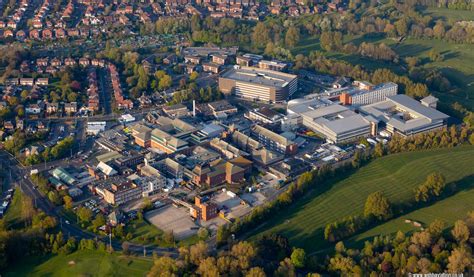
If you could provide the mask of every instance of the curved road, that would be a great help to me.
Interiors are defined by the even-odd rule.
[[[60,227],[63,234],[67,237],[71,236],[75,237],[78,241],[82,239],[99,239],[108,244],[110,242],[108,237],[99,236],[84,230],[72,223],[66,224],[60,212],[60,208],[54,206],[51,202],[41,195],[39,191],[35,189],[33,184],[27,177],[29,174],[29,170],[21,166],[13,155],[3,150],[0,153],[0,160],[6,164],[6,168],[10,175],[10,181],[7,186],[11,186],[16,183],[20,189],[34,201],[35,207],[42,210],[47,214],[56,218],[60,223]],[[165,248],[134,244],[129,243],[129,251],[141,255],[150,255],[153,253],[164,256],[177,257],[178,253],[176,249],[172,248]],[[122,245],[120,241],[115,240],[111,240],[111,243],[114,250],[122,250]]]

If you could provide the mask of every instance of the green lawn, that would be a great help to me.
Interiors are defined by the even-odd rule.
[[[389,45],[392,49],[398,53],[401,59],[410,56],[419,57],[424,67],[429,68],[436,68],[442,71],[445,75],[457,89],[447,92],[434,92],[434,94],[446,103],[458,102],[471,109],[474,107],[474,51],[472,45],[466,44],[457,44],[439,40],[418,39],[410,38],[398,44],[395,40],[374,36],[344,36],[344,43],[352,42],[357,45],[363,42],[382,43]],[[303,39],[293,51],[294,54],[308,54],[312,51],[321,51],[328,57],[346,61],[355,65],[357,64],[362,65],[369,70],[374,70],[380,68],[387,68],[399,74],[407,74],[406,69],[400,65],[389,62],[377,61],[354,54],[349,55],[337,52],[323,52],[319,44],[319,40],[313,37]],[[444,56],[444,61],[432,62],[428,57],[428,52],[433,49]],[[465,11],[454,11],[448,10],[444,13],[461,12]],[[474,13],[470,12],[473,18]]]
[[[5,222],[7,227],[10,228],[15,228],[21,224],[22,222],[21,215],[22,211],[22,197],[23,195],[20,189],[17,188],[14,193],[12,201],[4,217]],[[23,227],[25,226],[20,226]]]
[[[145,276],[153,264],[152,260],[148,258],[130,257],[122,256],[118,254],[110,254],[97,251],[86,250],[82,250],[66,256],[56,256],[49,258],[45,258],[31,259],[27,261],[23,261],[13,269],[9,269],[4,276],[85,276]]]
[[[413,189],[425,180],[426,176],[435,170],[441,172],[446,178],[448,182],[459,182],[474,173],[474,146],[465,146],[456,148],[404,153],[387,156],[370,163],[348,177],[336,183],[319,195],[315,190],[286,210],[281,212],[254,231],[253,235],[273,232],[282,234],[290,239],[293,246],[302,247],[311,252],[332,246],[324,239],[323,234],[325,225],[351,215],[362,214],[365,201],[369,194],[376,191],[382,191],[389,199],[394,204],[413,200],[414,196]]]
[[[444,8],[438,8],[430,7],[423,11],[423,15],[427,15],[432,17],[436,19],[441,18],[447,20],[451,19],[456,20],[474,20],[474,13],[473,11],[463,10],[456,10]]]
[[[459,89],[448,92],[440,92],[434,93],[443,101],[451,103],[456,101],[463,104],[467,107],[474,108],[474,51],[472,45],[448,43],[448,42],[437,40],[412,39],[410,38],[397,45],[386,41],[401,57],[414,56],[421,58],[424,67],[429,68],[436,68],[441,70],[444,74]],[[432,49],[440,53],[444,56],[444,61],[434,62],[430,61],[428,57],[428,52]]]
[[[411,224],[405,223],[405,219],[414,220],[421,223],[425,226],[427,226],[436,219],[440,219],[446,223],[446,227],[452,226],[455,221],[467,215],[467,213],[474,210],[474,188],[461,191],[452,196],[437,202],[430,206],[423,208],[417,210],[389,221],[354,237],[349,241],[349,245],[361,245],[363,241],[367,240],[375,236],[393,234],[399,230],[406,233],[418,230],[420,229]]]
[[[142,244],[149,244],[147,243],[155,244],[155,238],[162,235],[163,231],[159,229],[155,226],[142,219],[143,220],[136,219],[127,224],[125,230],[126,233],[131,233],[133,237],[131,240],[131,242]]]

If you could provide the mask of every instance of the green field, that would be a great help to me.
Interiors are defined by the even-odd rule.
[[[427,226],[436,219],[440,219],[446,223],[446,227],[452,226],[457,219],[461,218],[471,211],[474,211],[474,188],[462,191],[452,196],[437,202],[428,207],[422,208],[415,211],[389,221],[354,237],[349,241],[349,245],[354,244],[360,245],[363,241],[367,240],[375,236],[393,234],[399,230],[406,233],[418,230],[420,229],[411,224],[405,223],[405,219],[414,220],[423,224],[423,226]]]
[[[136,219],[127,224],[125,230],[126,233],[131,233],[133,237],[130,242],[136,243],[143,244],[143,243],[148,244],[148,243],[155,244],[154,240],[157,236],[161,236],[164,232],[155,226],[142,219],[143,220]],[[161,246],[163,245],[158,245]]]
[[[21,215],[22,211],[21,213],[22,206],[21,208],[22,197],[23,195],[20,189],[16,189],[14,193],[12,201],[4,217],[5,222],[7,227],[10,228],[23,227],[25,226],[19,226],[22,222]]]
[[[451,19],[460,20],[474,20],[474,13],[473,11],[463,10],[456,10],[444,8],[438,8],[430,7],[423,11],[423,15],[427,15],[437,19],[441,18],[447,20]]]
[[[332,246],[323,237],[324,228],[327,224],[351,215],[362,214],[365,201],[369,194],[376,191],[382,191],[394,205],[414,200],[413,189],[424,181],[427,175],[434,171],[439,171],[445,176],[448,182],[456,182],[458,187],[470,187],[472,180],[467,177],[474,175],[474,146],[464,146],[455,148],[403,153],[388,156],[375,160],[348,177],[334,184],[324,192],[318,195],[315,190],[286,210],[280,213],[256,230],[252,235],[274,232],[282,234],[290,239],[293,246],[305,248],[309,253]],[[453,216],[462,216],[465,214],[454,214]]]
[[[22,261],[21,265],[15,265],[14,270],[7,271],[4,276],[85,276],[145,276],[153,264],[152,260],[147,258],[131,257],[122,256],[118,254],[113,254],[103,253],[98,251],[82,250],[69,255],[61,256],[55,256],[50,258],[36,259],[31,259],[27,261]]]
[[[422,39],[408,38],[399,43],[395,40],[374,35],[367,35],[363,36],[344,36],[344,44],[351,42],[358,46],[361,42],[384,43],[390,46],[402,59],[409,56],[419,57],[421,61],[421,66],[428,68],[435,68],[441,70],[444,74],[456,88],[452,91],[432,92],[445,103],[451,103],[458,102],[462,104],[467,108],[473,110],[474,104],[474,48],[472,44],[457,44],[435,39]],[[314,37],[302,39],[298,45],[292,50],[293,54],[308,54],[312,51],[320,51],[328,57],[346,61],[352,64],[362,65],[369,70],[374,70],[380,68],[387,68],[399,74],[407,74],[406,69],[400,64],[369,59],[356,54],[346,54],[338,52],[325,52],[320,46],[318,38]],[[443,18],[447,20],[474,20],[474,12],[470,11],[462,11],[439,8],[429,8],[422,12],[434,18]],[[443,61],[431,61],[428,57],[428,52],[433,49],[442,54],[444,58]]]

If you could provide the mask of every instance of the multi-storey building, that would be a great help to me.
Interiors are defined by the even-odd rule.
[[[273,103],[276,102],[282,102],[288,99],[289,96],[296,92],[298,84],[296,75],[289,74],[271,70],[253,68],[249,67],[242,67],[240,68],[233,68],[223,74],[219,79],[219,89],[225,94],[233,94],[239,97],[249,99]]]
[[[252,126],[252,134],[257,137],[259,142],[263,144],[267,148],[283,154],[295,154],[297,151],[297,144],[292,141],[278,134],[263,127],[259,125]]]
[[[354,83],[357,87],[344,92],[340,95],[340,102],[345,105],[353,105],[358,106],[371,104],[385,100],[386,97],[396,95],[398,91],[398,84],[391,82],[387,83],[383,83],[375,86],[369,83],[356,81]]]
[[[101,194],[106,202],[113,205],[120,205],[129,202],[129,201],[141,198],[142,194],[142,190],[141,187],[135,184],[131,181],[126,181],[119,184],[114,183],[109,186],[97,191],[100,195]]]

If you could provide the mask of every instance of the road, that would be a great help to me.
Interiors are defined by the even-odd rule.
[[[108,244],[110,240],[106,237],[100,236],[84,230],[72,222],[67,224],[61,213],[61,208],[56,207],[37,190],[34,187],[33,183],[27,177],[31,168],[26,168],[21,166],[16,159],[16,158],[7,152],[2,150],[0,153],[0,159],[6,164],[6,168],[10,173],[11,178],[7,185],[6,190],[15,185],[20,188],[22,192],[33,200],[35,207],[42,210],[47,214],[56,218],[60,224],[60,228],[63,234],[67,237],[75,237],[78,241],[82,239],[98,239]],[[153,253],[174,257],[178,256],[177,250],[172,248],[165,248],[142,245],[134,244],[129,244],[129,251],[141,255],[145,254],[150,255]],[[120,241],[115,240],[111,240],[111,243],[114,250],[122,250],[122,245]],[[46,163],[46,167],[48,168],[57,164],[58,163],[65,163],[65,160],[61,160],[50,163]]]

